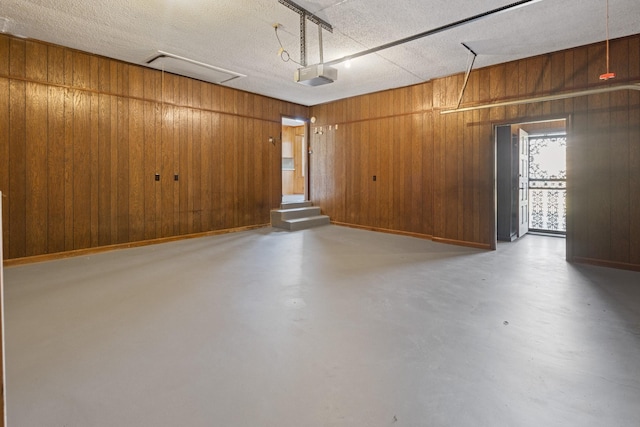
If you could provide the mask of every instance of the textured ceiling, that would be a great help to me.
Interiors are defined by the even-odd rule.
[[[342,98],[413,84],[464,71],[468,63],[468,54],[461,42],[478,52],[475,68],[601,41],[606,38],[605,16],[606,0],[543,0],[418,40],[355,59],[348,70],[344,64],[337,64],[338,78],[334,83],[310,88],[293,82],[294,72],[299,66],[292,61],[283,62],[278,55],[279,44],[272,24],[280,23],[280,39],[293,60],[300,61],[299,16],[276,0],[4,0],[0,6],[0,31],[53,43],[141,65],[159,50],[247,75],[224,85],[306,105],[314,105]],[[296,0],[297,3],[333,26],[333,33],[323,32],[324,58],[325,62],[429,30],[494,9],[514,3],[514,0]],[[640,0],[609,0],[610,38],[640,33]],[[307,48],[309,65],[319,62],[317,25],[307,22]]]

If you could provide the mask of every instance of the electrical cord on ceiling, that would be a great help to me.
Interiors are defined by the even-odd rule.
[[[293,59],[292,59],[289,53],[284,47],[282,43],[278,33],[278,29],[280,26],[280,24],[274,24],[273,26],[274,28],[276,37],[280,46],[280,48],[278,54],[282,61],[284,62],[288,62],[290,61],[301,66],[303,65]]]

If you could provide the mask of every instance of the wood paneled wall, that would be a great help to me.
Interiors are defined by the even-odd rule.
[[[281,197],[281,145],[268,143],[269,137],[279,138],[282,115],[307,117],[306,107],[169,74],[57,46],[0,35],[0,189],[4,194],[4,257],[9,259],[268,223],[270,209],[279,206]]]
[[[409,87],[351,98],[313,107],[310,114],[318,119],[311,129],[311,192],[314,202],[337,222],[422,235],[433,239],[489,248],[494,246],[496,237],[494,184],[495,154],[494,125],[568,118],[568,258],[626,268],[640,268],[640,141],[640,93],[628,91],[548,102],[487,109],[443,115],[439,111],[455,108],[464,77],[460,74]],[[476,70],[471,73],[462,104],[467,106],[626,82],[640,82],[640,35],[611,41],[611,68],[618,76],[605,84],[598,77],[606,69],[604,43],[544,55]]]

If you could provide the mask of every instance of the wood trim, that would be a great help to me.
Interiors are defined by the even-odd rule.
[[[573,257],[572,259],[568,260],[569,262],[583,264],[592,265],[602,267],[620,269],[633,271],[640,272],[640,264],[632,264],[628,263],[611,261],[595,259],[591,258],[579,257]]]
[[[65,89],[97,95],[103,95],[112,96],[129,100],[146,102],[161,103],[166,107],[186,108],[192,110],[214,113],[242,118],[246,118],[280,124],[280,120],[271,119],[237,113],[230,112],[219,109],[196,107],[186,103],[162,101],[152,98],[148,98],[141,96],[136,96],[124,94],[118,94],[111,91],[98,90],[89,88],[66,84],[51,83],[33,79],[13,76],[5,74],[0,74],[0,79],[4,78],[10,81],[17,81],[45,86],[48,88],[52,87],[54,88]],[[253,95],[256,96],[263,96],[261,95]]]
[[[355,224],[348,223],[337,221],[331,221],[331,225],[332,224],[339,226],[370,231],[381,232],[383,233],[401,235],[411,237],[419,238],[429,240],[433,240],[433,237],[430,235],[423,234],[405,231],[370,226]]]
[[[405,231],[369,226],[347,223],[332,220],[330,224],[351,228],[399,235],[430,240],[437,243],[449,244],[454,245],[486,250],[493,250],[489,244],[484,244],[472,242],[434,237],[430,235],[423,234]]]
[[[473,242],[459,240],[443,238],[439,237],[434,237],[432,240],[435,242],[448,244],[473,248],[487,250],[494,250],[490,244],[477,243]]]
[[[247,226],[197,233],[159,238],[97,247],[81,249],[42,255],[10,259],[3,262],[4,266],[9,268],[17,266],[81,256],[92,255],[116,250],[133,248],[197,238],[233,233],[269,227],[272,224],[259,224],[257,225]]]

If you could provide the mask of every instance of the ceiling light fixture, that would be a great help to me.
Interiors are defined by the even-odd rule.
[[[616,73],[610,72],[609,67],[609,0],[606,0],[606,73],[600,75],[599,79],[605,81],[616,77]]]

